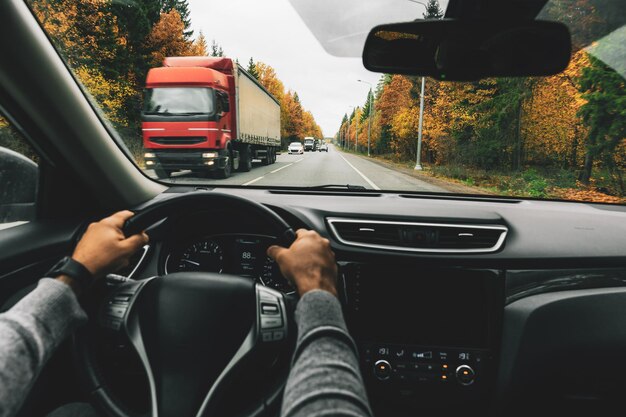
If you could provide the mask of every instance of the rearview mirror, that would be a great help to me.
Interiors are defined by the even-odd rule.
[[[369,34],[364,47],[363,60],[365,68],[375,72],[427,76],[442,80],[472,80],[489,77],[545,76],[559,73],[567,67],[571,54],[571,38],[568,28],[561,23],[542,21],[500,21],[484,20],[468,21],[444,19],[440,20],[426,20],[377,26]]]

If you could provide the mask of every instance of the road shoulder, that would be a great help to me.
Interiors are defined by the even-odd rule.
[[[417,171],[397,163],[395,163],[377,158],[353,153],[348,153],[351,155],[369,161],[385,168],[405,174],[424,182],[441,188],[451,193],[491,195],[493,194],[477,187],[473,187],[443,179],[434,177],[423,171]]]

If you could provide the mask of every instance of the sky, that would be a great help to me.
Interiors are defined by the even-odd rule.
[[[368,81],[375,87],[382,74],[369,72],[364,68],[360,57],[338,57],[328,54],[288,0],[189,0],[191,21],[195,37],[201,30],[210,45],[213,38],[224,50],[226,56],[239,59],[240,64],[246,68],[250,57],[273,67],[286,88],[297,92],[304,108],[312,112],[326,137],[336,135],[343,115],[352,111],[351,106],[362,106],[366,100],[369,86],[356,80]],[[291,0],[308,22],[316,31],[320,38],[340,44],[343,39],[356,39],[360,46],[368,30],[376,24],[408,20],[420,17],[425,7],[406,0],[379,0],[375,2],[358,0]],[[359,48],[348,45],[349,49],[359,55]],[[444,0],[442,6],[448,3]]]

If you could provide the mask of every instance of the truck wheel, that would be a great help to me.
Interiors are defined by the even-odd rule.
[[[240,155],[241,160],[239,168],[240,171],[245,172],[249,172],[252,168],[252,151],[250,147],[251,146],[246,146],[242,149],[241,153],[241,157]]]
[[[270,163],[274,164],[277,160],[277,156],[275,147],[274,149],[273,147],[271,152],[272,154],[272,162]]]
[[[232,151],[228,149],[228,155],[229,159],[227,163],[224,168],[215,171],[216,177],[220,179],[224,179],[229,178],[232,172],[232,165],[233,161],[232,156]]]

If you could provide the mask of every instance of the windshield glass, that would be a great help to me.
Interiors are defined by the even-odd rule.
[[[373,73],[364,69],[360,56],[367,34],[375,25],[392,22],[453,17],[477,2],[462,0],[413,0],[337,1],[282,0],[270,1],[143,0],[137,3],[118,0],[27,0],[31,9],[91,101],[123,141],[121,145],[146,176],[165,183],[253,187],[312,187],[328,184],[348,184],[372,190],[492,195],[626,204],[624,177],[626,165],[626,13],[622,0],[552,0],[527,3],[511,1],[512,8],[497,13],[531,13],[533,18],[563,22],[573,35],[571,64],[562,73],[547,77],[489,78],[473,82],[447,82],[421,77]],[[294,142],[304,147],[303,152],[288,152]]]
[[[145,93],[144,106],[144,113],[154,115],[167,115],[204,114],[211,115],[214,111],[214,105],[213,96],[211,90],[207,88],[157,88],[147,89]]]

